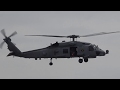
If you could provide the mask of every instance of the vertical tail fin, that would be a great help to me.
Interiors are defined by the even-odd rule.
[[[13,56],[11,55],[15,56],[19,56],[19,58],[22,54],[20,50],[10,41],[6,42],[8,46],[8,48],[10,52],[7,56]]]
[[[12,52],[14,52],[20,54],[22,52],[10,41],[5,42],[7,43],[9,51]]]

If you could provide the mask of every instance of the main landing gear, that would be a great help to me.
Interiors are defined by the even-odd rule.
[[[84,62],[88,62],[88,58],[84,58]],[[83,59],[79,59],[78,62],[81,63],[83,62]]]
[[[81,63],[83,62],[83,59],[79,59],[78,62]]]

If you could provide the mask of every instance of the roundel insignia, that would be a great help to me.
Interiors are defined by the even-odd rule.
[[[82,52],[84,52],[84,49],[81,49]]]

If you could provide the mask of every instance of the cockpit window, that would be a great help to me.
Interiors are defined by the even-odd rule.
[[[95,50],[102,50],[97,46],[99,45],[91,44]]]
[[[94,51],[94,50],[93,46],[89,46],[89,51]]]
[[[99,47],[94,44],[94,46],[93,44],[94,49],[101,49]]]
[[[98,47],[95,45],[93,45],[94,49],[96,49]]]

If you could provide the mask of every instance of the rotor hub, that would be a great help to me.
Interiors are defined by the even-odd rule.
[[[73,41],[75,41],[75,38],[80,38],[80,36],[78,35],[69,35],[71,36],[67,36],[67,38],[72,38]]]

